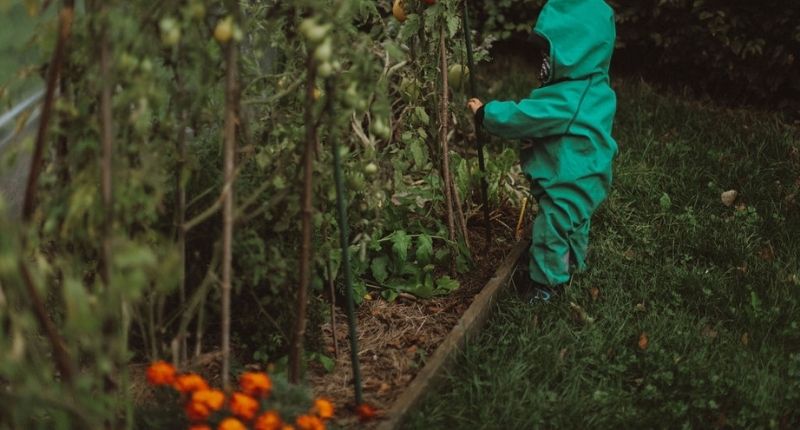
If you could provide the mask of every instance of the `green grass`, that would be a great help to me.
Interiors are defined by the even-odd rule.
[[[575,277],[572,289],[556,303],[530,306],[509,295],[500,301],[484,333],[468,346],[438,391],[429,393],[407,424],[407,428],[531,429],[536,428],[796,428],[800,425],[800,177],[800,134],[782,123],[777,115],[724,108],[657,92],[645,83],[624,80],[614,83],[620,100],[615,132],[620,148],[612,194],[594,218],[589,271]],[[496,94],[527,94],[528,72],[514,72]],[[719,194],[730,188],[739,191],[739,209],[722,205]],[[582,306],[597,322],[584,324],[572,316],[570,301]],[[646,350],[638,346],[642,332],[650,339]],[[600,291],[597,301],[589,294],[593,287]]]

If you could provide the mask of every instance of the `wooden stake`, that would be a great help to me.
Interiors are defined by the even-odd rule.
[[[222,383],[226,392],[230,392],[230,324],[231,302],[232,262],[232,246],[234,219],[234,180],[236,144],[236,128],[238,117],[237,47],[235,40],[230,40],[225,47],[226,62],[225,109],[224,138],[224,177],[225,181],[223,192],[223,229],[222,290],[222,307],[221,311],[222,325]]]
[[[314,118],[314,114],[316,71],[316,63],[310,53],[307,62],[307,72],[306,95],[304,121],[306,125],[305,147],[303,152],[304,184],[302,195],[302,226],[299,283],[297,293],[296,317],[292,337],[289,360],[289,381],[294,384],[299,383],[300,379],[303,350],[307,322],[306,320],[308,296],[308,291],[311,275],[311,235],[313,208],[313,161],[317,138],[317,123]]]

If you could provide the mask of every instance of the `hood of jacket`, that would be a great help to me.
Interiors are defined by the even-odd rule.
[[[546,83],[568,80],[582,80],[596,74],[608,75],[616,37],[613,9],[602,0],[549,0],[542,10],[533,31],[549,42],[549,58],[551,69],[550,76]]]

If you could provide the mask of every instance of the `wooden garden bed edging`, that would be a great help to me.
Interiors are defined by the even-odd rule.
[[[530,242],[529,238],[518,241],[476,298],[435,352],[411,383],[386,414],[386,419],[377,426],[377,430],[392,430],[399,429],[409,411],[415,408],[425,392],[435,386],[444,369],[451,365],[458,352],[462,349],[468,339],[477,334],[487,321],[493,306],[499,294],[508,284],[509,279],[520,257],[528,249]]]

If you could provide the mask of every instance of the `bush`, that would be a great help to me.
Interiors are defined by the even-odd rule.
[[[688,85],[711,94],[743,102],[759,102],[776,99],[783,108],[800,93],[800,59],[796,58],[800,47],[800,8],[767,7],[760,3],[743,0],[649,0],[643,1],[609,0],[616,13],[618,38],[615,68],[645,74],[650,77]],[[505,39],[524,37],[534,23],[544,1],[503,0],[496,2],[487,2],[477,7],[476,16],[483,34]]]

